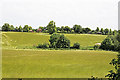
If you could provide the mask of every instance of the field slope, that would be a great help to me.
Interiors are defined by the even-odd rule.
[[[32,46],[41,43],[48,43],[50,35],[46,33],[32,33],[14,32],[3,32],[2,35],[2,47],[3,45],[2,54],[2,73],[3,78],[88,78],[92,76],[103,77],[107,74],[109,70],[113,69],[113,67],[108,63],[114,58],[116,58],[117,54],[117,52],[107,51],[98,51],[90,50],[92,51],[86,50],[48,50],[28,49],[21,49],[23,48],[16,49],[16,47]],[[74,42],[78,42],[82,45],[80,46],[92,46],[96,43],[98,43],[102,41],[107,36],[100,35],[80,34],[65,34],[66,37],[70,39],[71,43],[72,46]]]
[[[4,47],[5,46],[12,46],[16,47],[17,45],[17,47],[22,46],[29,46],[38,45],[40,43],[49,43],[49,39],[50,35],[46,33],[32,33],[18,32],[4,32],[2,33],[3,43],[2,41]],[[94,46],[95,43],[100,43],[105,39],[106,35],[101,35],[87,34],[65,34],[65,35],[69,40],[70,38],[71,43],[71,47],[75,42],[79,42],[81,46]]]

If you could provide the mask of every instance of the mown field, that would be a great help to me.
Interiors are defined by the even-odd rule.
[[[2,67],[3,71],[3,75],[2,76],[6,78],[6,77],[9,78],[87,78],[92,76],[103,77],[107,74],[109,70],[113,69],[113,68],[109,63],[111,60],[112,59],[116,57],[117,53],[118,52],[102,51],[87,51],[81,50],[77,51],[73,50],[56,50],[58,51],[52,50],[15,50],[3,50],[3,63]]]
[[[46,33],[32,33],[12,32],[3,32],[2,35],[2,47],[3,45],[2,54],[2,74],[3,78],[88,78],[92,76],[103,77],[107,74],[109,70],[113,69],[113,68],[109,63],[112,59],[117,57],[117,52],[108,51],[104,51],[84,50],[49,50],[29,49],[16,49],[16,47],[32,46],[41,43],[48,43],[50,35]],[[100,35],[80,34],[65,34],[66,37],[70,39],[71,43],[72,46],[74,42],[78,42],[82,45],[80,46],[92,46],[96,43],[98,43],[102,41],[107,36]]]
[[[13,47],[18,46],[16,47],[25,46],[29,46],[38,45],[40,43],[49,43],[49,38],[51,36],[47,33],[27,33],[23,32],[25,33],[21,32],[3,32],[2,34],[3,42],[3,46],[15,46]],[[106,35],[101,35],[87,34],[64,34],[71,42],[71,47],[75,42],[79,42],[81,46],[94,46],[96,42],[97,43],[100,43],[105,39]]]

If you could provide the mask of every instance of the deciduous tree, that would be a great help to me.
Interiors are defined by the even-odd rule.
[[[51,34],[55,33],[56,31],[56,26],[54,21],[50,21],[48,25],[47,24],[48,33]]]
[[[73,27],[75,33],[79,33],[82,32],[82,26],[78,25],[75,24]]]

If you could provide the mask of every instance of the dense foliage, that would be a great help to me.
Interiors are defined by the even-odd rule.
[[[31,26],[25,25],[23,28],[23,32],[30,32],[28,31],[32,29],[32,27]],[[21,29],[22,29],[22,28],[21,27]]]
[[[49,48],[49,44],[47,43],[43,43],[45,44],[38,44],[37,48],[43,48],[46,49],[44,48]]]
[[[80,45],[77,41],[75,44],[74,42],[73,48],[78,49],[80,49]]]
[[[14,27],[14,26],[7,23],[5,23],[2,27],[2,31],[9,31],[24,32],[42,32],[52,34],[56,32],[59,33],[71,33],[86,34],[96,34],[109,35],[107,34],[111,35],[115,35],[119,32],[116,30],[112,31],[112,30],[107,28],[105,29],[101,28],[101,30],[98,26],[95,30],[91,30],[91,29],[87,27],[88,28],[84,28],[80,25],[76,25],[78,24],[73,25],[73,27],[72,28],[68,26],[66,26],[56,27],[55,22],[54,21],[50,21],[47,26],[43,27],[41,25],[38,29],[34,29],[30,26],[26,25],[23,26],[25,27],[21,27],[21,25],[18,27]]]
[[[94,50],[98,50],[100,47],[100,45],[94,45]]]
[[[70,48],[70,40],[65,37],[64,35],[56,34],[52,34],[50,37],[50,41],[49,39],[50,43],[50,47],[53,48]]]
[[[51,34],[55,33],[56,31],[56,26],[54,21],[50,21],[48,25],[47,24],[48,33]]]
[[[109,80],[120,80],[120,54],[119,52],[118,57],[117,59],[111,59],[113,60],[109,63],[114,66],[115,70],[111,70],[108,72],[110,73],[105,76],[108,77]]]
[[[2,26],[2,30],[5,31],[13,31],[14,30],[14,26],[12,25],[8,25],[10,24],[6,23]]]
[[[100,49],[107,50],[120,51],[120,34],[116,34],[118,35],[110,35],[106,38],[105,39],[101,44]]]
[[[77,33],[82,33],[82,27],[79,25],[74,25],[73,28],[74,32]]]

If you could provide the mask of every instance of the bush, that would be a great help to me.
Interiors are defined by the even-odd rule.
[[[106,38],[105,39],[101,44],[100,49],[107,50],[119,51],[120,49],[118,48],[120,48],[119,35],[115,36],[117,35],[112,35],[114,36],[111,35]]]
[[[37,48],[49,48],[49,44],[47,43],[43,43],[45,44],[38,44]]]
[[[42,48],[49,48],[49,44],[45,43],[42,45]]]
[[[99,49],[100,45],[94,45],[94,50],[95,50]]]
[[[59,48],[70,48],[70,40],[67,39],[64,35],[60,35],[60,36],[56,44],[56,47]]]
[[[50,37],[49,41],[50,43],[50,48],[56,48],[56,44],[60,36],[59,34],[52,34]]]
[[[42,48],[42,44],[38,44],[37,48]]]
[[[73,48],[78,49],[80,49],[80,44],[78,43],[74,43]]]
[[[70,48],[70,40],[67,39],[64,35],[56,34],[52,34],[50,37],[50,41],[49,39],[50,43],[50,48]]]
[[[114,44],[113,43],[113,42],[109,36],[101,43],[101,44],[100,48],[104,50],[112,50]]]

